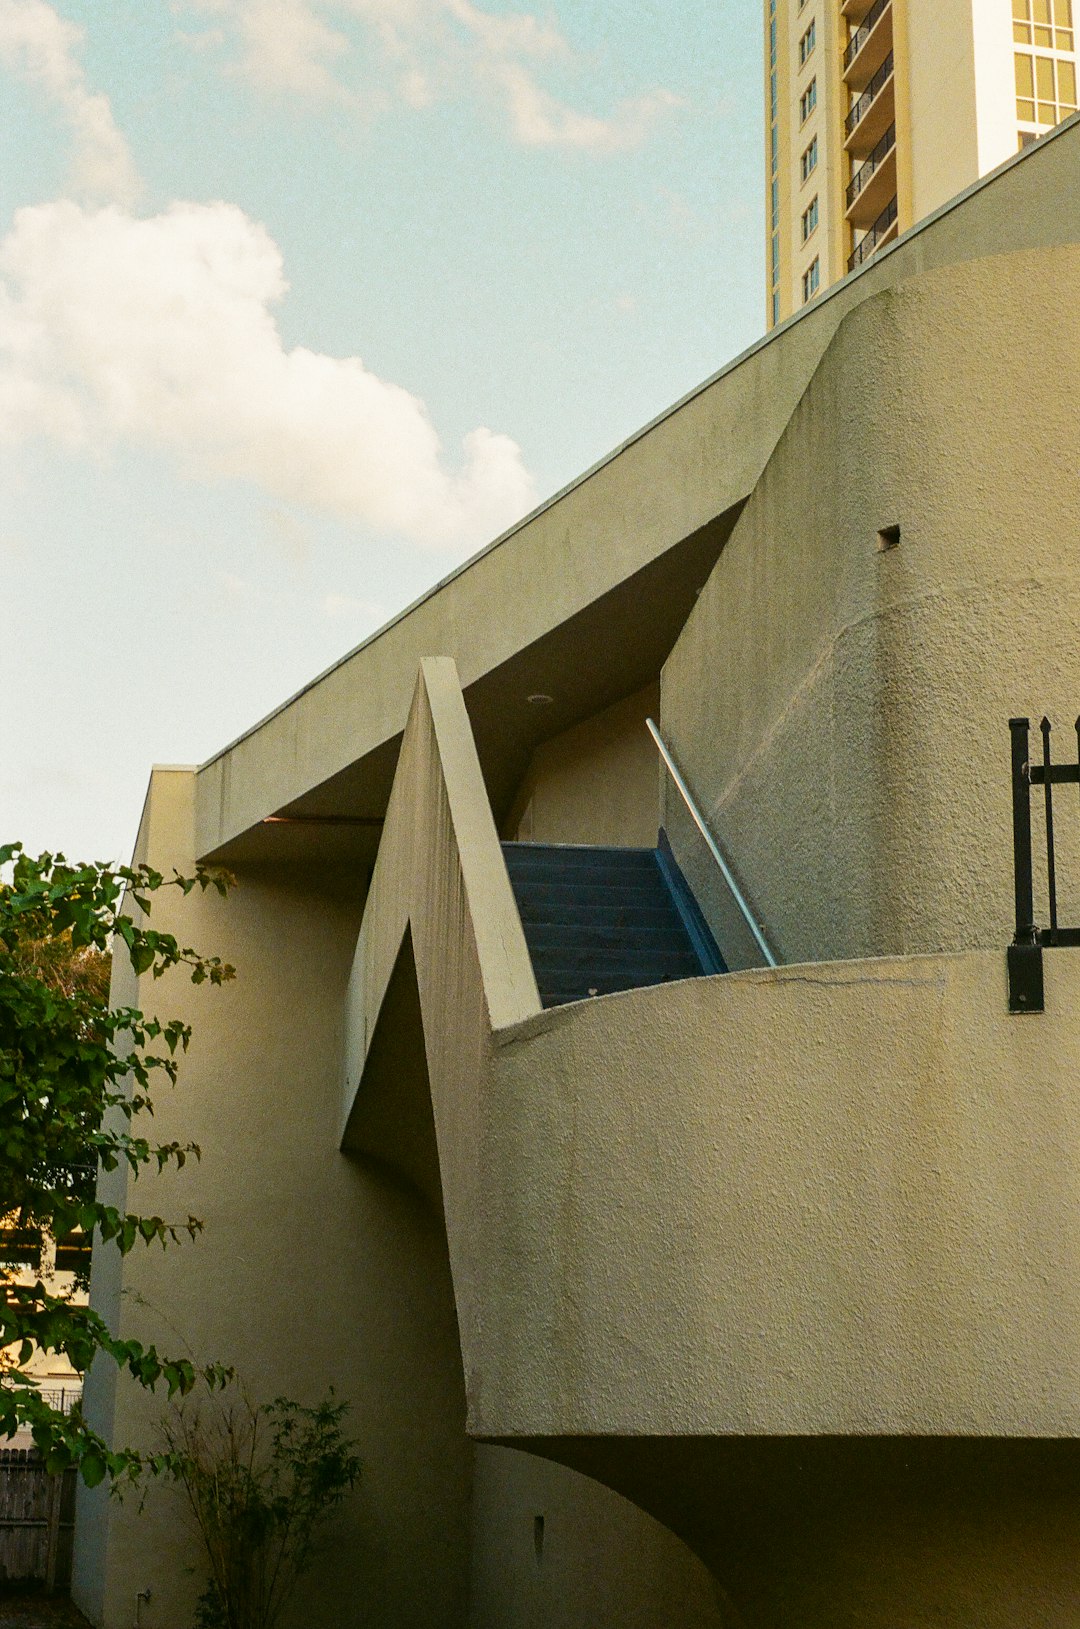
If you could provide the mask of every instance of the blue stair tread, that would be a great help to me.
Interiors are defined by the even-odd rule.
[[[591,867],[532,866],[508,868],[514,887],[526,889],[547,886],[555,886],[589,892],[600,892],[612,886],[625,890],[637,889],[650,894],[657,886],[657,867],[640,866],[626,867],[599,862]],[[659,878],[659,886],[663,887],[663,879]]]
[[[542,881],[534,878],[524,880],[511,874],[511,881],[520,906],[530,910],[541,905],[594,905],[599,908],[612,905],[670,907],[671,902],[661,877],[647,883],[621,880],[569,883],[559,879]]]
[[[635,955],[647,953],[659,957],[675,955],[686,952],[688,947],[685,931],[677,919],[669,918],[665,922],[645,928],[589,923],[527,923],[526,930],[528,944],[533,953],[554,953],[566,950],[580,955],[591,950]]]
[[[571,931],[577,928],[622,929],[630,933],[644,935],[655,929],[666,930],[674,920],[682,932],[681,925],[669,902],[641,904],[636,899],[623,903],[596,904],[590,900],[557,901],[539,901],[528,904],[519,903],[520,916],[529,936],[544,929],[561,928]]]
[[[604,863],[646,867],[655,864],[655,850],[647,847],[622,847],[598,845],[570,845],[515,842],[505,842],[501,844],[509,868],[526,866],[560,864],[585,866]]]
[[[535,969],[576,971],[594,969],[597,973],[622,972],[661,977],[667,972],[688,976],[701,971],[700,964],[690,947],[656,952],[644,947],[613,949],[600,949],[590,946],[575,947],[564,945],[557,947],[530,949]]]

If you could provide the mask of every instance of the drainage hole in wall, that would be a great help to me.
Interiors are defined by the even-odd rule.
[[[899,544],[901,535],[900,525],[890,525],[880,529],[877,534],[879,550],[884,551],[894,548]]]

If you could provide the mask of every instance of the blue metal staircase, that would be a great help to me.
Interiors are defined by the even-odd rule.
[[[502,845],[543,1005],[549,1007],[637,987],[728,971],[707,925],[661,831],[659,848],[623,848],[507,842]]]

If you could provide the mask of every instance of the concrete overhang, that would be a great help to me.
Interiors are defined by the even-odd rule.
[[[655,678],[712,566],[841,320],[856,304],[926,269],[982,256],[1076,241],[1080,234],[1080,120],[1075,118],[936,213],[768,336],[478,556],[200,769],[196,781],[196,846],[199,857],[234,864],[340,860],[364,864],[374,855],[418,666],[425,656],[449,655],[458,665],[488,789],[497,815],[505,808],[536,744]],[[527,697],[540,691],[554,698],[550,707],[530,707]]]

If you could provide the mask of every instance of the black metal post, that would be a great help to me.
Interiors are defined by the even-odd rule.
[[[1011,735],[1015,908],[1015,943],[1030,943],[1034,941],[1034,927],[1030,803],[1030,789],[1028,777],[1029,745],[1029,719],[1015,718],[1009,721]]]
[[[1051,724],[1045,715],[1040,724],[1043,748],[1045,818],[1050,932],[1056,936],[1057,924],[1056,869],[1054,838],[1050,744]]]
[[[1010,1012],[1040,1012],[1044,1007],[1042,956],[1034,921],[1029,766],[1029,718],[1014,718],[1009,721],[1011,738],[1015,909],[1015,938],[1007,953]]]

